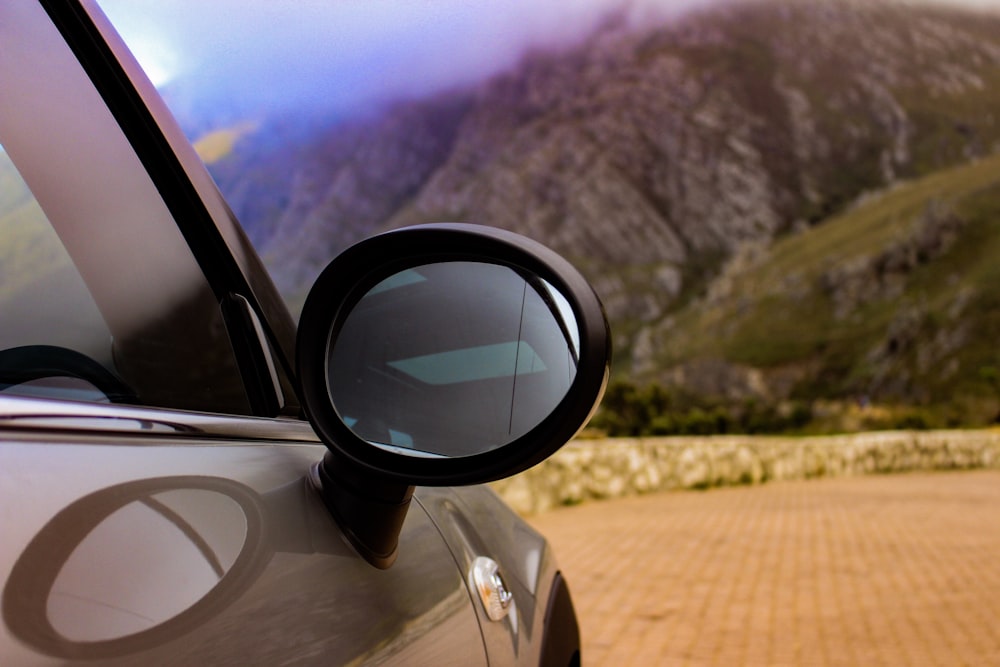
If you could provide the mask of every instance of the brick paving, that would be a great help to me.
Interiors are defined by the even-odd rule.
[[[583,664],[589,667],[667,665],[907,665],[917,666],[1000,665],[1000,471],[980,471],[817,480],[695,492],[665,493],[558,509],[529,519],[550,538],[573,594],[583,633]]]

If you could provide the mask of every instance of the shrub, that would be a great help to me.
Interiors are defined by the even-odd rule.
[[[811,406],[803,401],[778,406],[749,399],[741,404],[725,404],[720,401],[703,398],[655,384],[638,387],[628,381],[617,381],[608,388],[601,408],[589,427],[601,430],[611,437],[631,437],[657,435],[708,435],[734,433],[778,433],[801,429],[811,422],[813,417]]]

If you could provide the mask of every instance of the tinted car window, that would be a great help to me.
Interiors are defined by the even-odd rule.
[[[72,261],[45,215],[6,153],[0,148],[0,277],[0,313],[0,390],[9,393],[60,396],[102,401],[107,399],[105,394],[81,378],[70,382],[65,376],[29,378],[25,367],[35,348],[50,346],[77,351],[106,369],[114,369],[111,353],[111,335]],[[14,372],[15,367],[25,369],[19,374]]]
[[[117,123],[74,56],[40,7],[21,3],[0,7],[0,37],[5,57],[0,62],[0,140],[0,277],[0,391],[70,398],[91,398],[215,412],[248,413],[249,407],[218,302],[161,197]]]

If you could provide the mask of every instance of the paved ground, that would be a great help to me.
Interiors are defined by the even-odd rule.
[[[963,472],[819,480],[697,492],[667,493],[560,509],[530,519],[551,539],[568,579],[582,625],[584,665],[589,667],[653,665],[1000,665],[1000,472]]]

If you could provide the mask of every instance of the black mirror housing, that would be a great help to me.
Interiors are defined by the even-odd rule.
[[[476,484],[507,477],[541,462],[573,437],[594,413],[607,384],[611,355],[610,329],[600,301],[583,276],[563,258],[535,241],[497,228],[451,223],[403,228],[364,240],[335,258],[320,275],[306,299],[299,326],[296,362],[302,400],[309,420],[330,451],[316,475],[328,505],[362,555],[381,568],[391,564],[395,543],[371,535],[372,520],[397,533],[414,485],[434,486]],[[374,507],[395,517],[365,516],[365,507]],[[360,520],[367,524],[362,538]]]

